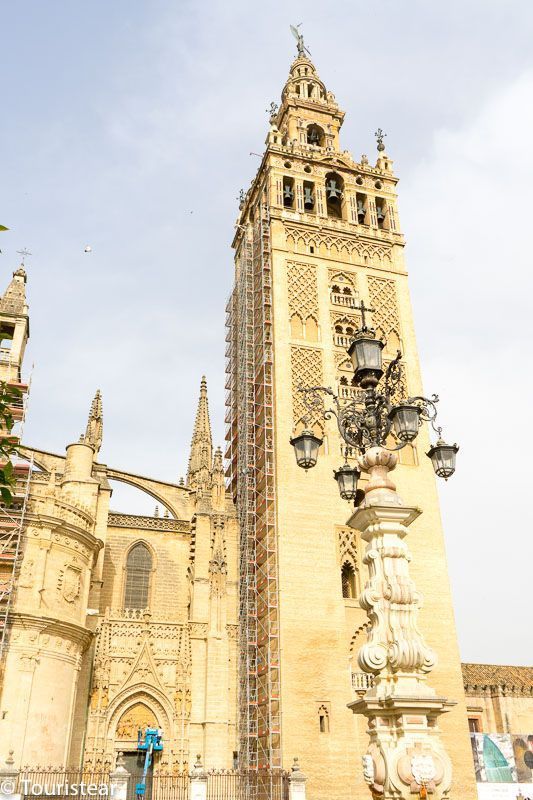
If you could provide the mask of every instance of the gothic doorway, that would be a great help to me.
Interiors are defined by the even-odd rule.
[[[137,783],[141,781],[144,765],[145,753],[140,751],[130,751],[123,754],[125,768],[130,775],[128,783],[128,793],[127,800],[136,800],[137,797],[136,788]],[[146,778],[146,788],[144,796],[145,800],[151,800],[152,796],[153,782],[153,761],[148,771]]]

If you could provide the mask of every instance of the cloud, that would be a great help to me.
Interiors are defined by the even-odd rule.
[[[471,122],[455,129],[436,131],[430,153],[403,182],[400,191],[400,209],[408,241],[407,256],[426,392],[436,391],[442,396],[441,416],[447,438],[460,442],[457,475],[440,490],[463,659],[530,663],[527,590],[533,553],[531,543],[533,512],[526,500],[529,494],[528,446],[533,382],[531,368],[531,303],[530,188],[533,177],[533,154],[524,134],[533,126],[533,72],[527,72],[490,98]]]

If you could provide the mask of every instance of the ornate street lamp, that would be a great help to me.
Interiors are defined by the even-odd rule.
[[[441,438],[442,429],[435,426],[438,396],[434,395],[430,398],[419,396],[409,397],[398,401],[394,400],[402,386],[401,353],[389,364],[384,374],[382,362],[382,351],[385,345],[365,323],[365,312],[372,311],[361,303],[362,327],[357,331],[348,351],[353,364],[355,383],[360,389],[352,399],[343,400],[326,386],[300,387],[308,412],[302,419],[306,429],[299,435],[291,439],[298,465],[307,470],[315,466],[322,440],[306,427],[317,412],[327,419],[335,416],[340,435],[350,450],[360,457],[370,448],[378,447],[395,452],[413,441],[418,434],[422,422],[429,422],[439,437],[427,454],[437,476],[447,479],[454,473],[457,445],[448,445]],[[356,484],[360,473],[346,464],[333,473],[341,495],[344,499],[354,499],[356,495]],[[397,443],[395,447],[387,447],[386,443],[391,432]],[[330,396],[334,407],[324,408],[324,396]]]
[[[440,437],[434,446],[432,446],[426,455],[431,459],[436,474],[446,480],[455,472],[456,456],[459,448],[456,444],[452,445],[446,444]]]
[[[314,435],[312,431],[306,429],[299,435],[292,438],[290,442],[294,448],[296,456],[297,464],[306,471],[316,465],[318,456],[318,451],[322,443],[322,439]]]
[[[347,705],[353,712],[366,718],[370,742],[363,760],[363,775],[373,798],[379,797],[383,800],[409,800],[414,796],[448,797],[452,779],[452,764],[440,736],[437,719],[455,704],[437,693],[427,684],[427,677],[436,662],[436,656],[425,640],[418,624],[420,595],[409,572],[411,557],[406,540],[408,529],[421,513],[420,508],[403,504],[390,475],[398,463],[397,451],[416,439],[422,422],[428,422],[437,433],[437,441],[427,452],[437,476],[447,479],[454,473],[458,446],[446,444],[436,423],[438,397],[401,397],[403,382],[399,352],[384,372],[382,361],[383,344],[365,324],[365,305],[361,303],[362,325],[349,349],[354,369],[355,397],[342,399],[326,386],[300,387],[307,411],[302,420],[305,430],[292,439],[298,465],[308,469],[316,465],[321,439],[309,430],[316,417],[335,418],[340,435],[346,446],[346,463],[333,472],[341,497],[354,502],[356,509],[346,524],[355,530],[366,547],[363,560],[369,571],[360,602],[368,616],[368,636],[358,653],[358,665],[372,680],[362,696]],[[362,471],[369,475],[363,491],[356,486]],[[348,455],[355,456],[355,467],[348,463]],[[331,405],[325,408],[324,399],[331,398]],[[390,436],[394,437],[394,445],[388,446]]]
[[[355,501],[357,494],[357,483],[360,477],[360,471],[356,468],[350,466],[347,461],[344,465],[334,472],[334,477],[337,482],[339,491],[341,498],[350,501]]]

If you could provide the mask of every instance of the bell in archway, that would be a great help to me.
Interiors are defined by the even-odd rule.
[[[342,193],[340,189],[337,185],[337,181],[333,178],[331,178],[326,186],[326,192],[327,200],[331,203],[336,203],[340,202],[341,197]]]
[[[294,192],[292,186],[289,184],[285,184],[283,188],[283,196],[285,204],[287,204],[292,203],[292,202],[294,198]]]
[[[314,209],[314,199],[311,188],[305,185],[304,190],[304,208],[310,210]]]

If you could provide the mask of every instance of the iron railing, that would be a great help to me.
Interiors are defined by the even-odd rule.
[[[89,797],[112,797],[116,779],[110,770],[38,766],[34,768],[25,765],[13,779],[10,794],[18,794],[21,798],[82,796]],[[225,769],[206,770],[207,784],[207,800],[241,800],[251,794],[269,800],[289,800],[290,773],[280,770],[266,770],[248,771]],[[168,772],[157,769],[147,776],[144,800],[189,800],[191,793],[191,775],[185,771]],[[136,800],[136,785],[141,779],[141,773],[129,773],[127,800]]]

